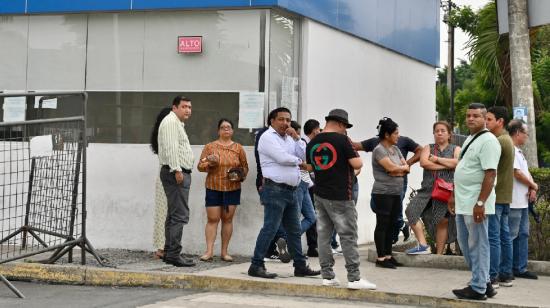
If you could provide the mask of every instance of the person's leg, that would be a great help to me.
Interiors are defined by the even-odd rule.
[[[389,232],[386,233],[385,244],[385,259],[391,259],[392,255],[392,246],[394,239],[394,235],[391,230],[395,230],[395,224],[398,223],[399,215],[403,216],[402,215],[402,208],[401,197],[398,195],[391,195],[387,197],[388,201],[388,205],[390,206],[390,221]]]
[[[490,246],[488,236],[488,222],[486,218],[483,222],[479,223],[474,222],[473,216],[464,216],[465,223],[468,229],[469,235],[468,247],[472,266],[472,280],[470,285],[473,290],[481,294],[485,294],[487,285],[489,278],[490,256]]]
[[[397,210],[397,214],[395,217],[395,221],[393,222],[392,233],[392,243],[394,243],[398,241],[399,234],[401,230],[405,227],[405,223],[403,217],[403,201],[405,197],[408,185],[408,180],[406,176],[405,175],[403,185],[402,192],[400,196],[400,202],[399,207]]]
[[[289,252],[294,261],[294,267],[305,267],[306,263],[305,258],[302,251],[301,238],[300,211],[296,196],[297,196],[297,191],[289,191],[281,197],[285,203],[282,218],[282,225],[283,225],[287,235],[287,243]]]
[[[262,199],[262,204],[264,204],[264,223],[258,235],[254,251],[254,254],[251,260],[252,265],[259,266],[264,266],[264,262],[263,259],[268,249],[269,244],[274,237],[281,223],[284,209],[285,207],[285,202],[282,196],[286,191],[274,185],[265,184],[263,188]]]
[[[412,229],[419,244],[425,246],[427,245],[427,242],[424,233],[424,227],[421,221],[417,219],[416,223],[412,224],[410,224],[410,228]]]
[[[156,257],[161,258],[164,256],[165,230],[165,225],[167,213],[167,206],[166,195],[163,188],[162,183],[159,176],[157,176],[155,186],[155,202],[154,225],[153,238],[154,246],[156,250],[155,255]]]
[[[504,279],[511,279],[512,275],[512,265],[513,251],[512,242],[510,237],[509,220],[510,207],[507,203],[506,205],[502,205],[502,209],[500,223],[501,257],[499,268],[499,275]]]
[[[206,248],[206,252],[204,254],[200,259],[208,259],[212,257],[214,253],[213,250],[216,237],[217,233],[218,226],[221,216],[222,206],[206,206],[207,218],[207,223],[205,227]]]
[[[511,208],[510,211],[508,220],[510,233],[510,238],[512,241],[512,268],[514,274],[518,273],[519,263],[518,264],[519,258],[519,241],[518,237],[520,225],[522,209],[515,209]]]
[[[300,184],[301,191],[298,193],[302,195],[302,199],[300,204],[301,206],[301,213],[303,217],[301,224],[301,234],[305,233],[316,221],[316,217],[312,202],[309,193],[308,189],[308,185],[306,182],[302,181]]]
[[[465,215],[457,214],[455,217],[456,226],[457,230],[457,240],[459,244],[461,250],[466,263],[472,272],[472,263],[470,258],[469,243],[469,231],[466,225],[465,218],[464,220]]]
[[[348,281],[353,282],[361,279],[359,267],[360,261],[357,242],[358,238],[357,217],[357,213],[354,201],[332,201],[333,205],[331,208],[330,214],[333,219],[334,224],[338,234],[339,234],[342,251],[345,261],[345,266],[347,270],[347,275]]]
[[[167,199],[167,216],[165,226],[165,260],[172,260],[180,258],[181,249],[182,249],[181,243],[183,226],[188,223],[189,217],[188,196],[191,183],[191,176],[188,174],[184,174],[184,180],[182,184],[177,184],[174,174],[170,172],[168,168],[161,168],[160,176]]]
[[[315,222],[306,232],[306,237],[308,248],[308,256],[313,257],[314,257],[318,256],[317,247],[318,247],[317,242],[318,241],[317,234],[317,227]],[[315,208],[316,208],[314,200],[314,196],[312,190],[313,187],[308,189],[308,192],[310,196],[310,200],[312,201],[314,212],[315,215]]]
[[[335,274],[333,270],[334,260],[330,244],[332,234],[334,230],[333,222],[327,212],[327,207],[330,206],[326,200],[318,197],[319,196],[314,196],[317,212],[317,226],[319,261],[321,268],[321,272],[322,278],[331,280],[335,278]]]
[[[448,219],[446,218],[442,218],[436,227],[436,253],[439,255],[443,255],[448,236]]]
[[[356,179],[357,180],[353,183],[352,190],[352,199],[354,202],[356,206],[358,202],[359,189],[358,180]]]
[[[501,244],[500,241],[500,219],[502,211],[502,205],[496,203],[495,208],[495,215],[487,215],[488,218],[489,228],[490,258],[490,279],[493,281],[497,279],[498,277],[500,261]]]
[[[519,274],[527,272],[528,258],[528,250],[529,228],[529,222],[528,209],[521,209],[521,217],[519,230],[517,238],[518,240],[518,265],[517,270]]]
[[[231,238],[233,230],[233,222],[232,224],[233,219],[237,206],[233,205],[229,205],[227,211],[222,209],[221,218],[222,222],[221,235],[222,242],[221,247],[221,257],[223,258],[229,256],[228,252],[228,248],[229,242]]]

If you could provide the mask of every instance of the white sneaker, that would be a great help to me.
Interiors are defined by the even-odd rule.
[[[366,280],[362,279],[352,282],[348,282],[348,284],[347,288],[350,289],[358,290],[359,289],[365,289],[372,290],[376,289],[376,285]]]
[[[322,284],[324,286],[338,286],[340,285],[340,281],[336,278],[332,278],[334,279],[323,279]]]
[[[340,247],[340,246],[336,248],[337,249],[332,248],[332,254],[335,255],[343,255],[342,251]]]

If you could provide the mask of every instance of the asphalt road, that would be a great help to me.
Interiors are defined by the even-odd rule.
[[[0,308],[47,308],[51,307],[62,308],[68,307],[75,308],[107,307],[114,308],[138,307],[143,308],[176,308],[183,307],[216,308],[278,307],[290,308],[294,307],[307,308],[326,308],[331,307],[352,308],[383,307],[381,308],[404,307],[343,300],[332,300],[301,297],[290,297],[255,294],[237,293],[203,292],[190,290],[147,288],[121,288],[46,284],[29,282],[14,282],[15,286],[25,295],[26,299],[19,299],[4,285],[0,282]]]

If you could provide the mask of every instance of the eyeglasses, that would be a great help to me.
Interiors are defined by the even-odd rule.
[[[218,129],[223,130],[230,130],[234,129],[230,126],[220,126],[220,128]]]

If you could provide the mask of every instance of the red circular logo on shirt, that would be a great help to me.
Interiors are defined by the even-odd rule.
[[[314,145],[310,152],[311,160],[314,164],[315,170],[325,170],[329,169],[336,163],[337,159],[337,153],[334,147],[329,143],[323,143]]]

